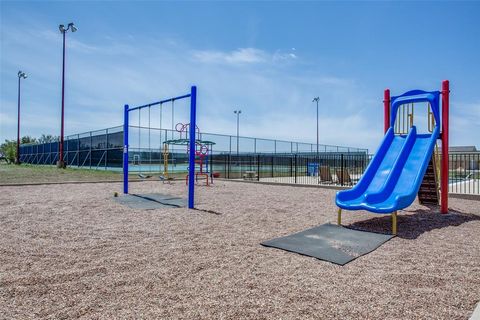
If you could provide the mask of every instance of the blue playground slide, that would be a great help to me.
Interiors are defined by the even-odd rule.
[[[366,210],[376,213],[390,213],[408,207],[415,199],[421,184],[440,132],[439,126],[435,125],[432,133],[418,135],[416,126],[411,127],[408,135],[394,135],[394,125],[399,105],[416,102],[429,102],[434,115],[436,124],[440,124],[439,107],[439,98],[440,92],[436,91],[432,92],[414,90],[391,99],[391,113],[390,126],[378,150],[360,180],[352,189],[338,192],[336,196],[336,205],[342,209],[351,210]]]

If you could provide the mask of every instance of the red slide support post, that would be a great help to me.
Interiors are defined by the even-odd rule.
[[[441,174],[441,213],[444,214],[448,213],[448,200],[449,168],[449,91],[449,81],[445,79],[442,83],[442,132],[441,136],[442,144]]]
[[[390,126],[390,90],[385,88],[384,93],[384,132],[385,134],[388,130]]]

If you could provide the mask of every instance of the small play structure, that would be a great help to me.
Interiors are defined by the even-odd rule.
[[[444,80],[441,91],[433,91],[411,90],[399,96],[390,97],[389,89],[385,90],[384,108],[385,112],[385,136],[380,147],[357,184],[350,190],[339,191],[335,197],[338,208],[338,225],[328,223],[300,232],[262,242],[262,245],[300,254],[342,265],[370,252],[395,236],[397,232],[397,211],[407,207],[413,202],[418,194],[419,202],[427,204],[441,204],[441,213],[448,213],[448,144],[449,82]],[[341,210],[367,210],[374,213],[392,215],[392,235],[356,230],[341,226]],[[415,114],[423,111],[428,122],[425,126],[427,133],[421,133],[414,123]],[[437,166],[438,158],[441,162],[441,174],[439,178]],[[441,153],[436,146],[438,139],[441,139]],[[345,180],[345,174],[340,172],[336,174]]]
[[[342,209],[349,210],[365,210],[379,214],[392,214],[392,234],[397,234],[397,211],[408,207],[415,200],[417,193],[421,203],[436,204],[440,203],[440,213],[448,213],[448,181],[449,177],[448,164],[449,104],[449,83],[446,79],[442,84],[442,91],[432,91],[412,90],[398,96],[390,97],[390,91],[386,88],[384,96],[384,118],[385,136],[379,148],[358,183],[350,190],[339,191],[336,196],[336,204],[338,208],[338,225],[341,225],[341,217]],[[417,128],[414,124],[415,104],[428,104],[428,133],[418,133]],[[441,140],[441,153],[436,147],[438,138]],[[441,159],[439,167],[437,159]]]
[[[189,122],[185,128],[197,128],[196,121],[196,98],[197,90],[196,86],[192,86],[189,94],[187,94],[135,107],[129,107],[128,104],[124,106],[124,124],[123,177],[123,190],[124,194],[129,194],[129,188],[129,116],[132,111],[139,111],[143,109],[148,109],[148,130],[150,127],[150,109],[153,107],[160,107],[160,126],[161,124],[161,108],[163,104],[172,102],[172,128],[174,121],[174,102],[179,100],[190,99],[190,105]],[[196,160],[198,148],[197,148],[199,141],[196,136],[196,130],[191,130],[185,129],[185,138],[181,137],[182,143],[187,146],[189,174],[187,178],[188,182],[188,208],[194,209],[194,199],[196,168]],[[168,179],[168,158],[169,152],[168,145],[176,144],[171,139],[170,143],[163,143],[164,168],[164,174],[166,173]],[[140,155],[133,155],[133,161],[141,164]],[[148,146],[149,154],[151,154],[150,143],[150,130],[149,130],[148,139]],[[138,127],[140,132],[141,125],[139,112],[139,122]],[[208,143],[203,142],[202,146],[208,146]],[[140,147],[140,133],[139,134],[139,149]],[[202,151],[202,147],[200,147],[200,154]],[[201,167],[203,171],[203,162]]]
[[[213,177],[211,174],[212,170],[209,166],[209,156],[213,149],[214,142],[205,140],[201,140],[201,134],[197,125],[194,130],[195,138],[194,158],[195,157],[193,174],[195,178],[195,182],[198,182],[199,177],[204,177],[208,187],[209,183],[209,176],[212,183]],[[164,169],[163,176],[169,178],[168,165],[169,146],[186,146],[188,155],[191,151],[190,144],[190,140],[186,138],[189,134],[190,124],[177,123],[175,127],[176,131],[180,133],[180,138],[165,141],[163,144]],[[191,164],[189,164],[188,170],[189,172],[186,176],[186,184],[188,185],[189,181]],[[210,160],[210,166],[212,163]]]

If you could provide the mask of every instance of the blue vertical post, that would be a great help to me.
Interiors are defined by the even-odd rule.
[[[195,175],[195,161],[196,139],[196,94],[197,90],[196,86],[192,86],[191,88],[190,103],[191,101],[190,112],[190,128],[194,128],[189,131],[189,163],[188,198],[188,208],[193,210],[194,206],[194,197]]]
[[[128,194],[128,144],[129,138],[128,134],[129,124],[129,106],[125,104],[124,109],[124,133],[124,138],[123,159],[123,190],[124,194]]]

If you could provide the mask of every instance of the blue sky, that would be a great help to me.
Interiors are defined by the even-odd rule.
[[[480,24],[478,17],[480,2],[126,2],[54,2],[1,2],[0,140],[16,138],[17,72],[22,69],[30,76],[22,82],[22,134],[37,136],[43,133],[60,134],[61,54],[62,39],[57,25],[74,22],[80,31],[67,34],[66,134],[70,134],[120,125],[122,121],[122,108],[125,103],[135,105],[185,93],[192,84],[198,85],[199,95],[198,121],[202,131],[235,135],[234,109],[242,108],[241,135],[311,142],[315,142],[315,108],[311,98],[320,96],[320,143],[367,147],[373,152],[383,137],[383,90],[388,87],[394,96],[410,89],[438,90],[443,79],[451,80],[451,145],[480,145]]]

